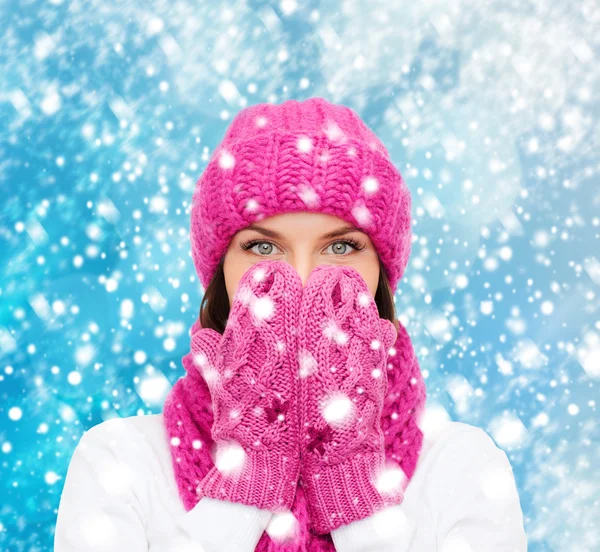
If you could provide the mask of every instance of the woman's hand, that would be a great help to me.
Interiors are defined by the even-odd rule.
[[[301,481],[306,493],[311,524],[316,533],[325,534],[340,526],[369,516],[384,506],[402,502],[404,495],[400,482],[386,486],[384,437],[379,424],[387,387],[387,350],[396,342],[397,330],[391,321],[379,318],[378,309],[366,283],[355,269],[345,266],[320,265],[311,273],[302,293],[299,316],[298,345],[302,466]]]
[[[223,335],[211,329],[201,329],[193,336],[191,346],[195,361],[210,389],[214,416],[212,436],[217,445],[216,462],[197,488],[198,495],[247,504],[274,511],[290,509],[294,499],[300,470],[298,423],[298,385],[295,330],[298,322],[298,307],[302,285],[299,275],[289,264],[279,261],[262,261],[253,265],[243,276],[238,285]]]

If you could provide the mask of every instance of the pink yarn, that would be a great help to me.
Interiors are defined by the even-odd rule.
[[[279,213],[304,211],[324,213],[338,217],[368,233],[385,268],[391,287],[395,289],[404,272],[411,250],[411,197],[403,178],[392,162],[384,145],[350,107],[334,104],[318,96],[303,101],[289,100],[277,105],[265,103],[247,107],[237,113],[197,182],[192,200],[190,230],[192,258],[202,285],[206,288],[235,233],[248,225]]]
[[[210,385],[214,414],[212,437],[215,442],[241,447],[248,457],[239,470],[225,475],[214,466],[196,489],[199,498],[204,496],[241,503],[272,511],[289,510],[293,502],[300,470],[298,416],[298,383],[296,363],[296,338],[290,329],[297,327],[298,307],[303,282],[292,266],[284,262],[260,261],[247,270],[239,281],[223,335],[210,328],[198,330],[191,341],[198,369]]]
[[[380,318],[377,306],[365,282],[357,270],[350,266],[318,265],[312,272],[302,292],[299,314],[298,338],[300,386],[300,419],[303,424],[302,463],[302,481],[306,492],[311,525],[317,533],[324,534],[351,522],[368,517],[385,506],[402,503],[404,495],[404,486],[382,495],[376,487],[377,477],[385,466],[384,436],[379,422],[387,389],[387,353],[396,340],[396,328],[390,320]]]
[[[387,362],[387,389],[377,389],[371,383],[357,403],[366,416],[365,439],[346,434],[342,436],[347,455],[369,449],[378,451],[377,441],[382,439],[385,458],[401,466],[408,482],[414,473],[423,438],[419,423],[425,404],[426,396],[425,386],[410,339],[404,327],[400,325],[398,334]],[[193,349],[182,359],[186,374],[177,381],[165,401],[163,412],[168,438],[171,445],[172,461],[179,492],[186,510],[192,509],[200,498],[196,490],[209,473],[214,473],[214,464],[211,454],[216,446],[212,435],[215,419],[209,385],[194,359],[198,354]],[[319,534],[330,520],[330,507],[308,502],[304,479],[302,476],[290,508],[298,523],[293,541],[276,542],[265,532],[257,544],[256,551],[335,551],[330,533]],[[358,338],[349,342],[352,355],[345,359],[344,367],[356,366],[356,381],[366,382],[365,378],[360,379],[357,360],[367,352],[362,350],[361,339],[373,332],[373,311],[364,313],[370,333],[360,334],[357,325],[353,329]],[[367,492],[358,512],[346,503],[342,523],[366,515],[382,506],[381,498]],[[341,286],[328,288],[333,299],[338,292],[343,297],[359,288],[353,269],[343,268],[344,279],[338,276]],[[335,317],[347,330],[351,321],[342,312],[350,303],[346,302],[336,312]],[[321,265],[312,272],[311,277],[321,278],[337,267]],[[335,351],[330,349],[331,357],[325,352],[316,353],[317,359],[340,358]],[[203,330],[197,321],[192,328],[192,344],[196,335]],[[382,413],[378,416],[379,428],[374,422],[373,416],[380,406]],[[385,329],[381,337],[387,346],[390,334]],[[228,498],[237,502],[240,495],[228,491]],[[323,382],[323,391],[331,385],[339,385],[333,380]],[[368,482],[367,471],[359,472],[364,482]],[[308,486],[309,496],[316,496],[314,487]],[[324,304],[326,309],[334,309],[334,302]],[[339,479],[328,479],[329,484],[339,484]],[[354,379],[346,374],[345,382],[352,383]],[[385,397],[382,405],[378,404],[377,396]],[[328,447],[317,443],[312,450]],[[305,309],[314,301],[308,298]],[[256,489],[261,490],[260,483],[256,481]],[[310,526],[317,519],[317,528]],[[327,529],[340,525],[334,522]],[[309,459],[303,452],[302,461]],[[299,411],[307,411],[304,404]],[[214,490],[219,492],[217,487],[207,486]],[[314,350],[315,342],[308,349]],[[272,262],[261,261],[260,265]]]

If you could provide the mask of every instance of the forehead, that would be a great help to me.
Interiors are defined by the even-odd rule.
[[[365,232],[355,225],[339,217],[317,213],[301,212],[299,213],[287,213],[270,217],[249,225],[239,231],[254,231],[271,238],[285,240],[296,240],[300,238],[311,239],[327,239],[354,232]]]

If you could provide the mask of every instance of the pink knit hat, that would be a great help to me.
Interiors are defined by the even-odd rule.
[[[205,170],[198,180],[192,200],[190,231],[192,257],[202,285],[206,289],[234,234],[255,221],[286,212],[311,211],[337,216],[367,233],[375,246],[393,290],[403,275],[411,249],[411,197],[402,177],[391,161],[384,145],[351,108],[333,104],[322,98],[314,97],[303,101],[288,100],[278,105],[264,103],[248,107],[237,113],[227,130],[223,140],[214,151]]]

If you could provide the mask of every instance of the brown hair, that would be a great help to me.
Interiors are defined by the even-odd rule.
[[[210,328],[222,334],[225,328],[229,314],[230,307],[226,288],[223,268],[224,260],[224,255],[216,270],[214,275],[206,289],[201,303],[199,316],[201,328]],[[394,296],[382,263],[379,258],[380,273],[377,290],[374,298],[381,318],[390,320],[398,328],[395,311]]]

